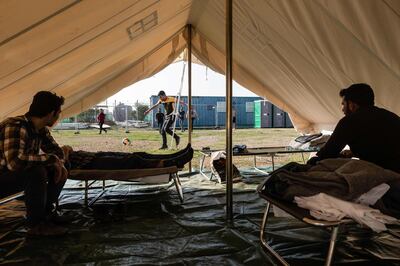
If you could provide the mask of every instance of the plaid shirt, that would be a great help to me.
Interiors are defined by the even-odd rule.
[[[56,158],[64,159],[64,154],[62,150],[52,137],[47,127],[44,128],[37,132],[29,118],[25,115],[11,118],[8,118],[0,123],[0,173],[7,171],[15,171],[39,164],[47,165],[55,162]],[[41,149],[44,153],[40,153]]]

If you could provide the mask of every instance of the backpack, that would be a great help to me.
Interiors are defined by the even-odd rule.
[[[221,182],[226,182],[226,173],[225,175],[226,160],[225,158],[221,158],[217,160],[213,160],[212,165],[212,170],[213,174],[218,174],[221,180]],[[237,179],[241,177],[241,176],[240,172],[234,164],[233,166],[233,175],[232,179]]]

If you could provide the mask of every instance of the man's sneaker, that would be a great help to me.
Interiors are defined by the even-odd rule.
[[[163,146],[159,148],[159,150],[163,150],[168,149],[168,146],[163,145]]]
[[[60,236],[66,234],[68,230],[65,228],[54,224],[50,222],[43,222],[31,227],[27,232],[28,236],[34,237],[45,236]]]

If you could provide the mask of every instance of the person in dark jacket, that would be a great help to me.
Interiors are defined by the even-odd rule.
[[[345,115],[338,123],[332,135],[324,147],[317,153],[317,157],[311,158],[308,163],[313,164],[320,160],[328,158],[345,157],[357,157],[363,160],[374,163],[384,168],[400,172],[400,117],[392,112],[385,109],[374,106],[374,93],[371,87],[366,84],[361,83],[359,84],[354,84],[347,88],[340,91],[340,95],[342,98],[342,110]],[[350,151],[342,151],[347,144],[350,147]]]
[[[181,132],[184,132],[185,131],[184,127],[185,115],[186,113],[183,107],[181,107],[179,111],[178,117],[179,119],[179,124],[181,128]]]
[[[156,114],[156,119],[160,134],[162,134],[161,129],[162,131],[162,126],[164,122],[164,117],[165,117],[164,113],[161,110],[161,108],[158,108],[158,112]]]
[[[374,106],[374,93],[372,89],[369,85],[361,83],[362,84],[354,84],[347,88],[341,90],[339,94],[342,98],[342,110],[345,115],[338,123],[332,135],[324,147],[317,153],[317,157],[311,158],[307,164],[314,164],[318,161],[326,158],[345,157],[357,157],[363,160],[368,161],[387,169],[400,173],[400,117],[394,113],[382,108]],[[373,207],[380,209],[385,214],[400,218],[400,180],[388,182],[390,188],[384,195]],[[347,144],[351,150],[342,150]]]
[[[131,153],[121,152],[91,152],[79,150],[80,151],[75,151],[69,146],[63,146],[65,157],[69,164],[71,169],[85,169],[108,170],[135,169],[158,168],[176,166],[179,168],[183,168],[185,164],[192,160],[193,156],[193,149],[189,143],[185,148],[177,152],[170,154],[151,154],[144,152],[135,152]]]
[[[99,124],[99,128],[100,128],[99,134],[103,133],[102,132],[103,130],[106,134],[107,132],[108,131],[104,128],[103,127],[105,121],[105,117],[104,110],[102,109],[100,109],[100,113],[98,114],[97,119]]]

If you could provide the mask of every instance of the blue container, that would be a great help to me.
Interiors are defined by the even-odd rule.
[[[194,128],[208,128],[225,127],[226,119],[226,112],[225,97],[219,96],[194,96],[192,99],[192,105],[197,112],[198,118],[194,122]],[[232,108],[236,111],[236,128],[254,128],[254,101],[262,99],[259,97],[233,97],[232,100],[233,104]],[[155,120],[155,115],[157,112],[157,108],[152,111],[152,126],[157,128],[157,124]],[[159,97],[155,96],[151,96],[150,101],[151,105],[153,105],[158,101]],[[182,96],[181,100],[187,103],[187,96]],[[185,117],[184,127],[187,128],[188,121]],[[186,113],[188,107],[184,106]],[[162,106],[160,107],[164,110]],[[177,128],[179,124],[177,123]]]

